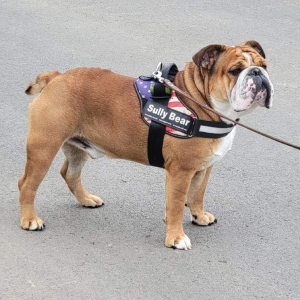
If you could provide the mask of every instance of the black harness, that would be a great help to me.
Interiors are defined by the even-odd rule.
[[[135,81],[134,85],[141,104],[141,111],[143,120],[147,119],[151,121],[150,125],[146,122],[149,126],[148,141],[148,159],[151,166],[164,167],[164,158],[162,152],[163,143],[165,134],[171,134],[165,131],[167,126],[185,134],[180,138],[200,137],[205,138],[220,138],[225,136],[231,132],[235,125],[231,124],[229,125],[223,122],[216,122],[200,120],[178,111],[167,107],[172,91],[152,76],[141,76]],[[173,81],[178,71],[177,65],[168,63],[159,65],[161,77],[166,78]],[[151,87],[148,91],[142,90],[138,85],[142,83],[145,88]],[[195,113],[193,115],[197,116]]]

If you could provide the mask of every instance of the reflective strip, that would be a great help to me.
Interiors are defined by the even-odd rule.
[[[199,131],[200,132],[210,133],[215,134],[222,134],[232,132],[230,131],[234,128],[233,127],[225,128],[212,127],[201,125]]]

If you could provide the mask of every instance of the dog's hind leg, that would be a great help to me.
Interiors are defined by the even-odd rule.
[[[55,156],[64,142],[71,134],[74,130],[74,120],[66,117],[68,111],[62,109],[59,105],[61,101],[59,97],[50,93],[43,93],[32,101],[29,106],[29,129],[26,148],[27,152],[27,158],[25,171],[18,183],[20,194],[19,198],[21,211],[20,224],[23,229],[30,230],[42,230],[44,226],[43,221],[37,217],[34,206],[34,200],[39,186],[47,172]]]
[[[63,143],[63,139],[59,137],[51,137],[51,141],[49,141],[49,136],[44,132],[38,130],[29,134],[27,141],[27,160],[24,174],[23,174],[18,183],[20,194],[19,200],[20,202],[21,213],[20,224],[23,229],[30,230],[42,230],[44,226],[43,221],[37,217],[34,206],[34,199],[39,186],[47,172],[56,154]]]
[[[70,190],[74,195],[82,206],[89,207],[93,208],[101,206],[104,204],[101,198],[91,194],[86,191],[82,184],[81,176],[81,172],[89,156],[86,152],[78,148],[77,147],[66,142],[63,146],[62,149],[65,155],[65,160],[61,170],[61,175],[65,180]]]
[[[217,222],[217,221],[213,215],[209,213],[204,211],[203,206],[204,195],[210,175],[212,170],[212,166],[207,169],[200,171],[195,174],[193,178],[189,189],[187,203],[185,205],[189,207],[191,214],[192,223],[198,225],[205,226],[210,225]]]

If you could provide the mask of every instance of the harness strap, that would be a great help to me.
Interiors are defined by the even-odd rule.
[[[154,101],[162,105],[167,105],[170,97],[170,95],[166,93],[166,89],[167,89],[163,84],[159,82],[155,82],[155,83],[153,87],[152,97],[153,101]]]
[[[195,137],[214,138],[214,139],[223,137],[230,133],[235,126],[235,124],[227,124],[223,122],[216,122],[210,121],[200,120],[157,103],[153,101],[149,101],[144,107],[142,114],[149,119],[153,122],[176,129],[176,130],[185,134],[190,137],[195,136]],[[149,143],[148,148],[149,150]]]
[[[165,132],[165,126],[154,121],[152,121],[149,127],[148,136],[148,149],[147,147],[148,153],[148,160],[151,166],[162,167],[164,166],[164,158],[162,154],[162,150]]]
[[[163,62],[161,70],[163,79],[164,78],[169,78],[167,79],[173,82],[177,73],[178,73],[178,69],[176,65],[177,64],[171,63],[164,63]]]
[[[158,167],[163,167],[165,161],[162,152],[164,138],[166,126],[153,120],[152,120],[149,127],[148,138],[148,147],[147,145],[148,159],[150,165]],[[155,82],[152,95],[153,102],[163,106],[163,107],[167,107],[170,96],[166,91],[166,87],[161,82]],[[161,65],[161,71],[163,76],[171,81],[173,81],[178,71],[177,66],[173,63],[165,63]]]
[[[194,125],[190,134],[192,136],[202,137],[209,138],[219,138],[224,137],[232,131],[232,130],[235,126],[235,124],[228,124],[221,122],[216,122],[194,119]]]

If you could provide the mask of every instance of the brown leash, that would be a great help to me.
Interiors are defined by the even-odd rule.
[[[184,96],[201,107],[214,113],[223,118],[224,118],[237,125],[239,125],[249,130],[261,135],[265,137],[273,140],[296,149],[300,150],[300,146],[295,145],[272,136],[261,132],[248,126],[243,124],[224,115],[223,114],[216,111],[210,107],[206,105],[202,104],[193,98],[188,94],[177,87],[169,80],[161,77],[159,73],[155,75],[156,71],[153,75],[160,81],[165,84],[169,88],[174,90],[180,94]]]

